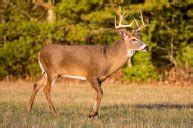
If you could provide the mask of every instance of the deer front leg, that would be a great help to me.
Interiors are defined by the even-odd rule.
[[[96,92],[97,93],[94,99],[94,104],[93,109],[90,113],[89,115],[90,119],[92,116],[93,118],[98,115],[98,111],[99,107],[103,94],[102,87],[101,89],[101,84],[98,79],[99,78],[87,78],[87,79]]]

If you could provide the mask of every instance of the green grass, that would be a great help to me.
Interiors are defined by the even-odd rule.
[[[58,83],[53,87],[51,96],[59,116],[52,116],[49,110],[46,99],[42,91],[39,92],[35,100],[34,106],[31,113],[27,113],[27,105],[32,89],[32,83],[26,82],[13,82],[15,83],[0,82],[0,127],[64,127],[138,127],[181,127],[193,127],[193,87],[164,86],[145,86],[129,85],[107,84],[103,84],[104,92],[104,96],[101,105],[99,119],[89,119],[88,115],[92,108],[94,91],[92,89],[87,83],[77,84]]]

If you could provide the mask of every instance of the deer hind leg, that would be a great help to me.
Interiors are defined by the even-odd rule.
[[[93,118],[98,115],[98,111],[100,104],[103,94],[102,87],[101,89],[101,84],[98,79],[99,78],[89,78],[87,79],[96,92],[96,95],[94,99],[94,104],[93,109],[90,113],[89,115],[90,119],[92,116]]]
[[[51,90],[51,86],[53,86],[56,79],[57,79],[57,75],[49,75],[48,78],[47,83],[43,91],[44,91],[44,92],[46,96],[46,98],[48,102],[49,107],[52,113],[52,114],[56,115],[56,111],[52,102],[50,95]]]
[[[44,73],[35,81],[32,93],[29,103],[28,108],[28,110],[30,113],[34,102],[35,97],[37,93],[41,87],[45,86],[47,80],[47,76],[46,73]]]

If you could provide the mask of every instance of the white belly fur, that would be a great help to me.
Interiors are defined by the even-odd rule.
[[[62,75],[62,77],[71,78],[75,79],[86,80],[86,78],[81,76],[68,75]]]

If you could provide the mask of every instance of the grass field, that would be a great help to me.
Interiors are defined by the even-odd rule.
[[[185,128],[193,127],[193,87],[187,86],[182,87],[176,86],[157,86],[131,85],[109,84],[103,84],[104,95],[100,109],[100,114],[98,119],[89,119],[88,115],[92,108],[93,102],[94,91],[88,83],[73,84],[61,83],[56,83],[52,89],[51,96],[57,110],[59,116],[52,116],[49,109],[46,99],[42,90],[40,90],[35,100],[34,106],[31,113],[27,113],[27,106],[32,90],[33,84],[29,82],[0,82],[0,127],[49,127],[120,127],[160,127],[187,127]]]

